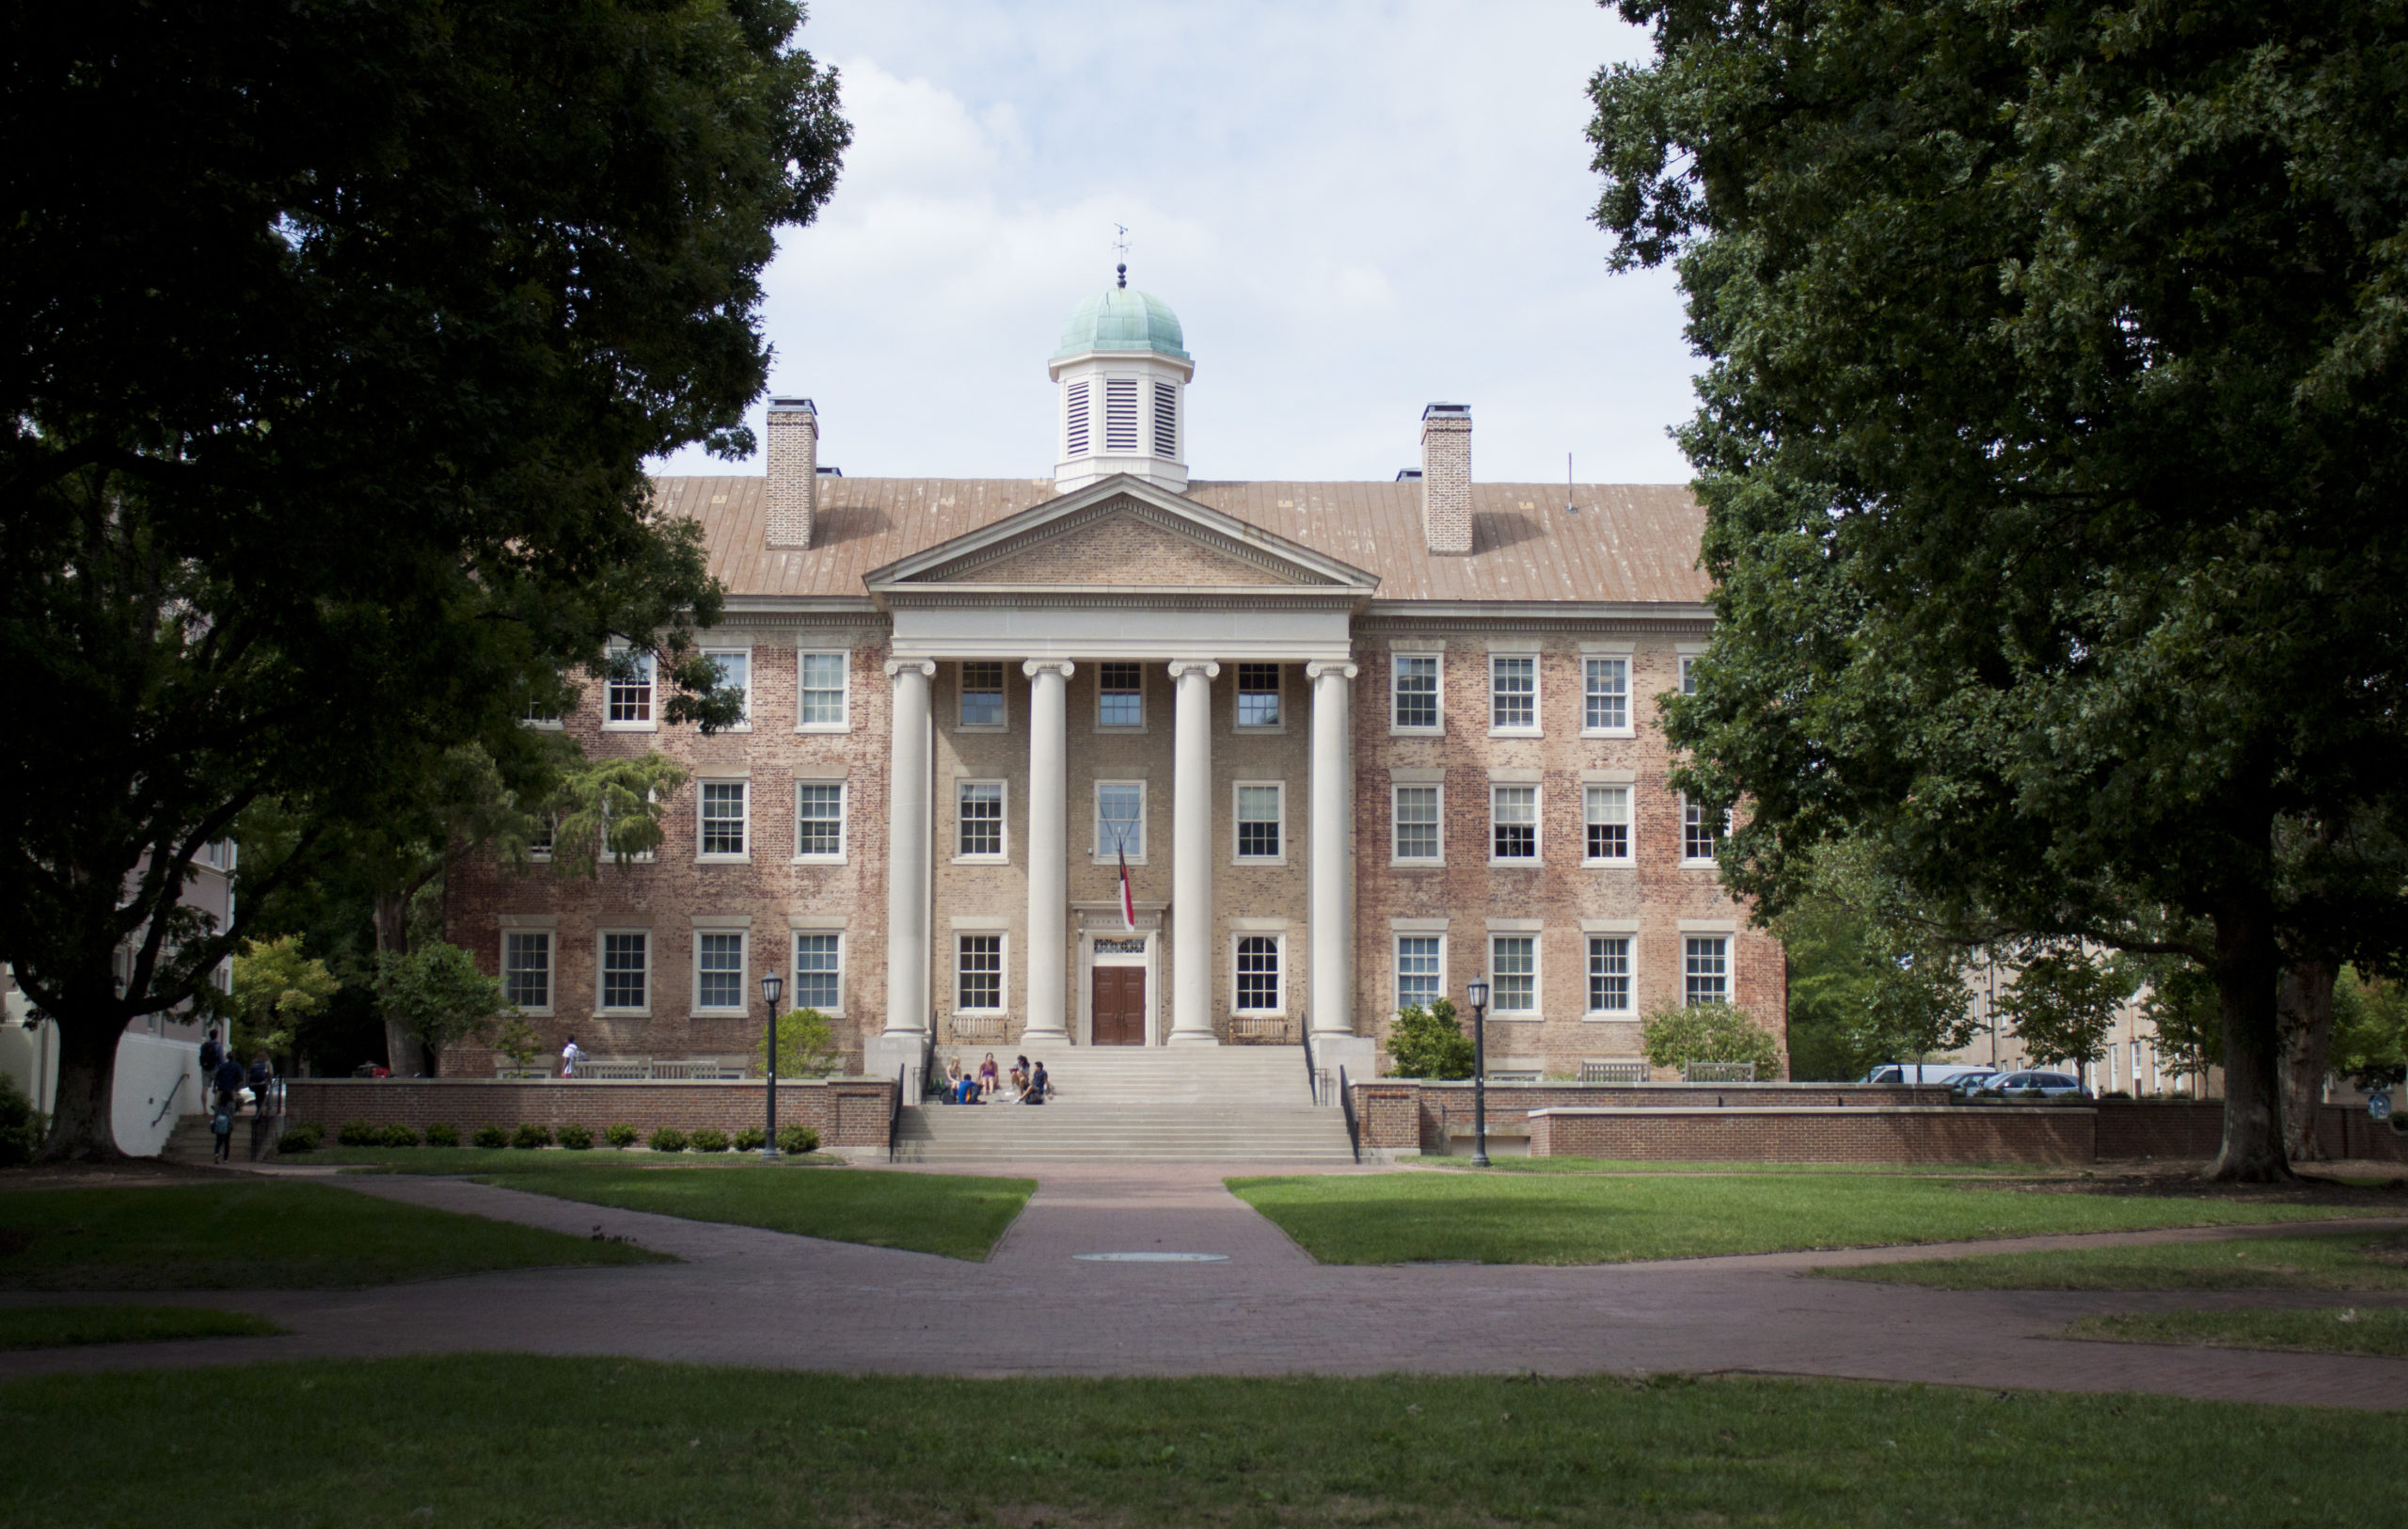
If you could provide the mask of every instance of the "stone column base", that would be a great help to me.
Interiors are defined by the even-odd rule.
[[[909,1032],[900,1034],[882,1033],[868,1038],[864,1043],[863,1074],[872,1078],[894,1079],[901,1070],[905,1073],[902,1103],[909,1107],[920,1103],[926,1086],[923,1072],[927,1056],[924,1037]]]
[[[1329,1073],[1334,1085],[1340,1068],[1344,1067],[1349,1083],[1371,1082],[1377,1077],[1378,1045],[1374,1039],[1342,1032],[1315,1032],[1310,1039],[1315,1068]]]
[[[1210,1029],[1190,1032],[1174,1029],[1167,1038],[1166,1044],[1172,1047],[1209,1047],[1221,1045],[1218,1037]]]

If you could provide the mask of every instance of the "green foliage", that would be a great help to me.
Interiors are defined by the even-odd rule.
[[[2335,1025],[2331,1062],[2334,1072],[2353,1077],[2361,1088],[2391,1087],[2408,1075],[2408,988],[2396,979],[2368,976],[2347,964],[2339,972],[2334,993]]]
[[[481,971],[466,948],[437,941],[405,952],[379,951],[376,960],[375,990],[387,1017],[438,1056],[452,1043],[475,1032],[492,1016],[506,1010],[515,1012],[504,997],[500,980]]]
[[[2161,1064],[2178,1073],[2199,1074],[2222,1063],[2224,1056],[2224,1027],[2221,1001],[2213,975],[2194,961],[2179,956],[2143,957],[2139,968],[2146,973],[2150,987],[2141,1005],[2144,1017],[2153,1029]],[[2340,1002],[2337,985],[2337,1011]]]
[[[499,1124],[488,1123],[478,1127],[471,1138],[474,1147],[489,1150],[506,1148],[511,1144],[511,1133]]]
[[[1692,1063],[1753,1063],[1758,1080],[1769,1080],[1779,1076],[1780,1054],[1773,1037],[1739,1008],[1726,1003],[1703,1003],[1687,1006],[1664,1005],[1649,1011],[1642,1019],[1641,1035],[1644,1053],[1654,1066],[1678,1068]]]
[[[687,1150],[688,1138],[686,1133],[676,1128],[664,1126],[655,1129],[647,1139],[647,1144],[651,1151],[662,1153],[681,1153]]]
[[[640,1134],[634,1125],[623,1123],[610,1125],[604,1132],[604,1138],[613,1149],[625,1150],[633,1146],[640,1138]]]
[[[301,936],[288,935],[267,941],[250,940],[232,961],[231,1006],[237,1018],[232,1042],[241,1055],[262,1049],[279,1056],[292,1053],[300,1023],[321,1011],[341,985],[320,960],[304,955]]]
[[[425,1143],[429,1148],[455,1149],[459,1146],[460,1135],[458,1127],[446,1122],[428,1124],[424,1132]]]
[[[1861,844],[1833,844],[1819,853],[1805,890],[1771,925],[1782,941],[1789,965],[1787,1021],[1793,1078],[1852,1080],[1881,1061],[1920,1060],[1967,1045],[1977,1027],[1969,1014],[1968,947],[1939,937],[1933,918]]]
[[[766,1145],[768,1139],[766,1131],[758,1127],[747,1127],[735,1133],[732,1139],[733,1148],[738,1152],[757,1152]]]
[[[350,1121],[342,1123],[339,1129],[338,1138],[339,1143],[349,1148],[377,1145],[379,1128],[365,1122]]]
[[[690,1149],[699,1153],[719,1153],[727,1151],[729,1147],[729,1139],[726,1133],[712,1127],[702,1127],[692,1132],[689,1139]]]
[[[779,1152],[790,1155],[801,1155],[816,1151],[819,1145],[819,1135],[814,1127],[795,1124],[781,1127],[778,1133]]]
[[[2011,984],[2003,985],[1995,1003],[1996,1016],[2010,1027],[2035,1062],[2096,1062],[2101,1056],[2120,1006],[2131,998],[2137,984],[2135,976],[2120,962],[2098,959],[2079,947],[2046,949],[2021,962]]]
[[[592,879],[605,856],[622,867],[637,856],[654,853],[663,841],[661,812],[670,796],[688,780],[687,772],[664,756],[649,751],[641,757],[593,759],[566,772],[547,806],[555,829],[550,860],[554,875]]]
[[[420,1145],[420,1134],[407,1124],[393,1123],[381,1126],[376,1133],[375,1145],[388,1148],[415,1148]]]
[[[840,1060],[830,1018],[815,1009],[803,1008],[785,1012],[779,1020],[778,1076],[784,1077],[822,1076],[834,1071]],[[768,1036],[765,1029],[754,1041],[750,1073],[754,1076],[765,1075],[768,1053]]]
[[[1399,1077],[1448,1079],[1470,1077],[1473,1068],[1472,1040],[1462,1032],[1452,1000],[1441,997],[1429,1007],[1411,1005],[1400,1010],[1385,1044]]]
[[[544,1124],[531,1122],[520,1123],[511,1135],[510,1145],[515,1149],[533,1150],[552,1145],[552,1131]]]
[[[531,1026],[522,1016],[513,1013],[495,1028],[491,1037],[493,1048],[508,1059],[513,1067],[522,1071],[531,1068],[542,1046],[541,1039]]]
[[[40,1147],[48,1121],[11,1075],[0,1073],[0,1167],[18,1166],[30,1162]]]
[[[277,1142],[279,1153],[299,1154],[314,1151],[323,1143],[324,1128],[320,1123],[313,1122],[300,1122],[288,1124]]]
[[[559,1143],[562,1148],[574,1151],[589,1151],[593,1145],[594,1138],[590,1129],[580,1124],[570,1123],[561,1126],[557,1134]]]

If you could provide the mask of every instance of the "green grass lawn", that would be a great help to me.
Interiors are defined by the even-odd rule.
[[[1497,1156],[1486,1171],[1473,1167],[1468,1156],[1427,1155],[1414,1160],[1414,1166],[1481,1172],[1548,1174],[1681,1174],[1692,1175],[1835,1174],[1934,1177],[1939,1178],[2012,1176],[2027,1180],[2048,1172],[2028,1164],[1870,1164],[1703,1161],[1623,1160],[1563,1157]]]
[[[2408,1234],[2387,1231],[2330,1233],[2131,1247],[2024,1251],[1814,1270],[1825,1277],[1948,1289],[2157,1290],[2270,1289],[2352,1292],[2408,1290]]]
[[[400,1148],[325,1148],[303,1154],[279,1155],[272,1161],[284,1168],[329,1167],[431,1175],[478,1175],[492,1172],[586,1171],[596,1166],[727,1169],[765,1166],[755,1154],[656,1153],[641,1146],[624,1151],[602,1148],[574,1151],[565,1149]],[[775,1166],[781,1169],[843,1169],[844,1159],[816,1153],[808,1155],[781,1157]]]
[[[2338,1310],[2287,1310],[2273,1309],[2093,1314],[2077,1319],[2063,1334],[2070,1338],[2153,1344],[2408,1357],[2408,1308],[2368,1307]]]
[[[0,1288],[115,1290],[356,1286],[500,1269],[577,1265],[617,1265],[673,1261],[627,1244],[595,1242],[531,1227],[396,1203],[320,1183],[240,1178],[232,1182],[156,1187],[46,1188],[0,1193]]]
[[[622,1525],[1005,1523],[1018,1525],[1694,1523],[2300,1526],[2388,1520],[2397,1505],[2391,1472],[2399,1420],[2380,1414],[2118,1395],[2050,1394],[1798,1381],[1388,1378],[1134,1380],[854,1378],[582,1359],[475,1355],[43,1378],[0,1382],[0,1523],[150,1523],[168,1503],[179,1523]],[[224,1447],[194,1421],[235,1417],[266,1452]]]
[[[80,1304],[0,1307],[0,1349],[24,1349],[195,1338],[281,1335],[290,1330],[253,1314],[196,1307],[109,1304]]]
[[[1407,1174],[1231,1179],[1228,1186],[1324,1263],[1376,1264],[1426,1261],[1547,1264],[1613,1262],[2102,1231],[2310,1219],[2348,1213],[2328,1207],[2200,1195],[2113,1195],[1852,1173],[1687,1177]]]

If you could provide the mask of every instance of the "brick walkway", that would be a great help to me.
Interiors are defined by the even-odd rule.
[[[0,1354],[0,1376],[305,1357],[500,1349],[849,1371],[1004,1375],[1741,1371],[2014,1388],[2154,1392],[2198,1397],[2384,1409],[2408,1408],[2408,1363],[2391,1360],[2072,1342],[2049,1337],[2077,1314],[2097,1311],[2295,1303],[2279,1295],[1938,1291],[1799,1278],[1806,1267],[1981,1250],[2130,1243],[2249,1233],[2152,1233],[1610,1266],[1323,1267],[1220,1186],[1228,1168],[1047,1166],[1039,1192],[984,1265],[594,1206],[451,1180],[370,1177],[346,1182],[368,1194],[584,1234],[599,1229],[679,1256],[681,1265],[499,1273],[362,1291],[198,1293],[175,1299],[256,1311],[296,1329],[294,1336]],[[1100,1252],[1213,1252],[1220,1263],[1090,1263],[1074,1255]],[[2298,1298],[2296,1304],[2375,1303],[2345,1297]]]

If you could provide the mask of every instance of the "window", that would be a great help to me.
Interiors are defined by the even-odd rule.
[[[1443,974],[1440,935],[1433,934],[1398,935],[1396,942],[1396,999],[1399,1010],[1416,1006],[1428,1007],[1443,996]]]
[[[1537,658],[1533,655],[1492,655],[1490,662],[1491,671],[1492,731],[1537,731]]]
[[[1592,935],[1588,941],[1588,1009],[1594,1013],[1626,1013],[1632,1009],[1630,936],[1624,935]]]
[[[750,730],[752,695],[751,649],[705,649],[704,656],[716,672],[716,689],[735,689],[742,692],[738,717],[731,725],[731,730]]]
[[[1682,656],[1679,661],[1680,692],[1684,694],[1696,694],[1697,687],[1694,667],[1698,661],[1696,656]]]
[[[1591,731],[1618,731],[1629,728],[1628,695],[1628,662],[1627,659],[1590,657],[1584,661],[1584,729]]]
[[[1724,824],[1723,818],[1700,804],[1684,801],[1683,810],[1683,858],[1685,862],[1710,862],[1715,860]]]
[[[601,936],[601,1008],[607,1011],[640,1011],[648,1007],[649,969],[649,935],[643,932],[605,932]]]
[[[1434,785],[1401,785],[1394,787],[1395,860],[1436,862],[1442,858],[1440,829],[1440,787]]]
[[[649,729],[655,725],[653,709],[655,660],[651,653],[622,653],[613,654],[611,670],[606,688],[605,727]]]
[[[1089,383],[1083,379],[1070,383],[1066,395],[1066,454],[1071,458],[1086,454],[1089,447]]]
[[[741,857],[747,853],[747,817],[748,781],[705,781],[700,788],[701,816],[699,850],[702,857]]]
[[[1237,667],[1238,708],[1235,725],[1242,728],[1276,728],[1282,725],[1280,707],[1281,666],[1277,664],[1240,663]]]
[[[528,856],[534,861],[549,861],[553,856],[557,827],[557,816],[550,814],[539,814],[535,818],[527,836]]]
[[[1136,728],[1144,725],[1143,665],[1137,663],[1122,662],[1103,662],[1099,665],[1099,693],[1098,726],[1109,728]]]
[[[1006,725],[1004,681],[1004,664],[999,661],[964,661],[959,666],[959,725],[967,727],[1001,728]]]
[[[551,1007],[551,934],[547,932],[511,932],[503,933],[503,964],[505,997],[509,1002],[523,1010],[547,1011]]]
[[[543,700],[531,698],[520,719],[525,725],[541,729],[555,730],[563,726],[563,720],[560,712]]]
[[[1178,454],[1177,408],[1177,389],[1172,383],[1157,380],[1153,386],[1153,454],[1165,458],[1176,458]]]
[[[1624,785],[1590,785],[1584,788],[1584,810],[1586,834],[1585,857],[1589,862],[1627,862],[1630,858],[1629,820],[1629,788]]]
[[[1236,857],[1241,860],[1279,860],[1283,853],[1282,815],[1284,788],[1280,783],[1243,784],[1236,785]]]
[[[1536,967],[1536,936],[1531,934],[1492,935],[1490,940],[1491,961],[1492,1007],[1497,1014],[1536,1011],[1537,1006]]]
[[[1434,654],[1398,654],[1393,658],[1393,726],[1400,730],[1436,730],[1440,725],[1439,695],[1439,656]]]
[[[1133,377],[1105,378],[1104,450],[1111,454],[1133,454],[1139,450],[1138,408],[1139,405],[1138,380]]]
[[[1536,862],[1539,854],[1538,842],[1537,787],[1525,785],[1492,785],[1492,860],[1522,863]]]
[[[840,782],[799,782],[795,856],[800,859],[841,860],[845,852],[845,785]]]
[[[997,1011],[1003,1009],[1003,935],[999,933],[966,933],[957,936],[957,1011]]]
[[[842,1013],[842,934],[835,932],[798,932],[795,937],[793,1007],[810,1009],[831,1015]]]
[[[849,654],[843,652],[803,652],[798,655],[799,690],[798,730],[846,730],[848,725],[848,695]]]
[[[1281,1009],[1281,983],[1280,937],[1274,935],[1242,935],[1236,940],[1235,979],[1236,983],[1235,1011],[1242,1012],[1275,1012]]]
[[[1002,782],[961,782],[958,788],[958,855],[962,858],[1004,859],[1006,852],[1005,823],[1004,820],[1005,786]]]
[[[1685,937],[1685,1003],[1689,1006],[1725,1002],[1728,998],[1728,937],[1720,935],[1690,935]]]
[[[1143,781],[1098,781],[1096,788],[1096,859],[1105,862],[1116,862],[1124,855],[1134,863],[1145,859],[1145,834],[1144,814],[1146,788]]]
[[[696,933],[696,982],[695,1006],[698,1010],[744,1011],[746,1005],[744,980],[744,934],[739,932],[701,931]]]

